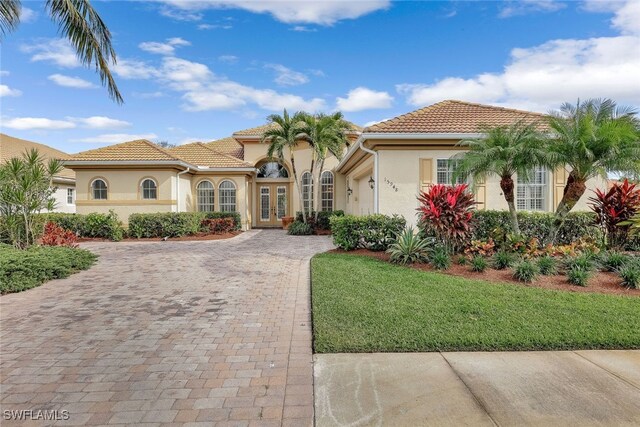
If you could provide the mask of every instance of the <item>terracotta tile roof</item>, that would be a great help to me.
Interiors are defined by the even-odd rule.
[[[546,116],[542,114],[481,104],[464,102],[455,100],[446,100],[365,128],[362,133],[477,133],[483,125],[495,126],[506,125],[522,119],[528,122],[535,122],[541,120]]]
[[[250,163],[245,162],[230,155],[222,153],[213,149],[210,145],[199,142],[174,147],[169,150],[172,154],[178,156],[186,162],[197,166],[216,167],[253,167]]]
[[[241,144],[234,138],[230,136],[228,137],[206,143],[209,146],[219,152],[230,155],[244,161],[244,146]]]
[[[0,133],[0,162],[3,163],[15,157],[22,157],[23,154],[33,149],[37,149],[41,156],[42,156],[46,159],[54,158],[64,160],[69,158],[68,154],[48,146],[34,142],[12,137],[6,134]],[[75,174],[71,169],[63,168],[56,176],[69,179],[75,179]]]
[[[181,159],[150,141],[146,140],[135,140],[82,152],[71,156],[69,160],[96,161],[179,161]]]
[[[273,123],[268,123],[263,125],[235,132],[234,132],[233,136],[261,136],[267,130],[275,128],[277,125]],[[350,123],[352,131],[356,132],[360,132],[363,128],[355,124]]]

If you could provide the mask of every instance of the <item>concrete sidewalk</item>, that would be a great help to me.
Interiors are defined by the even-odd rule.
[[[448,426],[453,425],[548,426],[552,425],[575,426],[640,426],[640,351],[568,351],[564,352],[492,352],[345,354],[315,355],[315,405],[317,426]]]

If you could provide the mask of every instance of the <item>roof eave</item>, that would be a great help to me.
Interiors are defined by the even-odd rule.
[[[173,160],[66,160],[62,162],[66,166],[109,166],[116,165],[114,166],[143,165],[165,165],[180,166],[186,168],[195,168],[197,167],[183,161]]]

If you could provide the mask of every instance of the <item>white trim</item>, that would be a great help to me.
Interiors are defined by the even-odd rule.
[[[76,166],[110,166],[114,165],[118,166],[139,165],[155,165],[159,166],[168,165],[175,165],[183,167],[187,169],[191,168],[196,171],[227,172],[239,171],[244,172],[257,172],[256,168],[252,167],[209,167],[193,165],[186,162],[174,160],[159,161],[142,160],[130,161],[132,160],[122,161],[95,161],[73,160],[69,160],[64,162],[65,165]]]

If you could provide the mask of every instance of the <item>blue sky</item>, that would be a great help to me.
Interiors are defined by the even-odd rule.
[[[168,1],[111,1],[94,3],[112,32],[119,63],[113,70],[126,104],[120,106],[110,101],[95,72],[80,66],[66,43],[59,39],[40,2],[24,2],[23,25],[3,39],[1,54],[0,110],[3,133],[44,143],[72,153],[140,137],[179,143],[225,137],[238,130],[263,124],[267,115],[287,109],[330,112],[339,108],[349,120],[361,125],[392,117],[444,99],[458,99],[545,112],[577,97],[611,97],[626,105],[640,106],[640,1],[572,1],[538,0],[494,2],[390,2],[383,0],[339,2],[237,2],[220,0]]]

